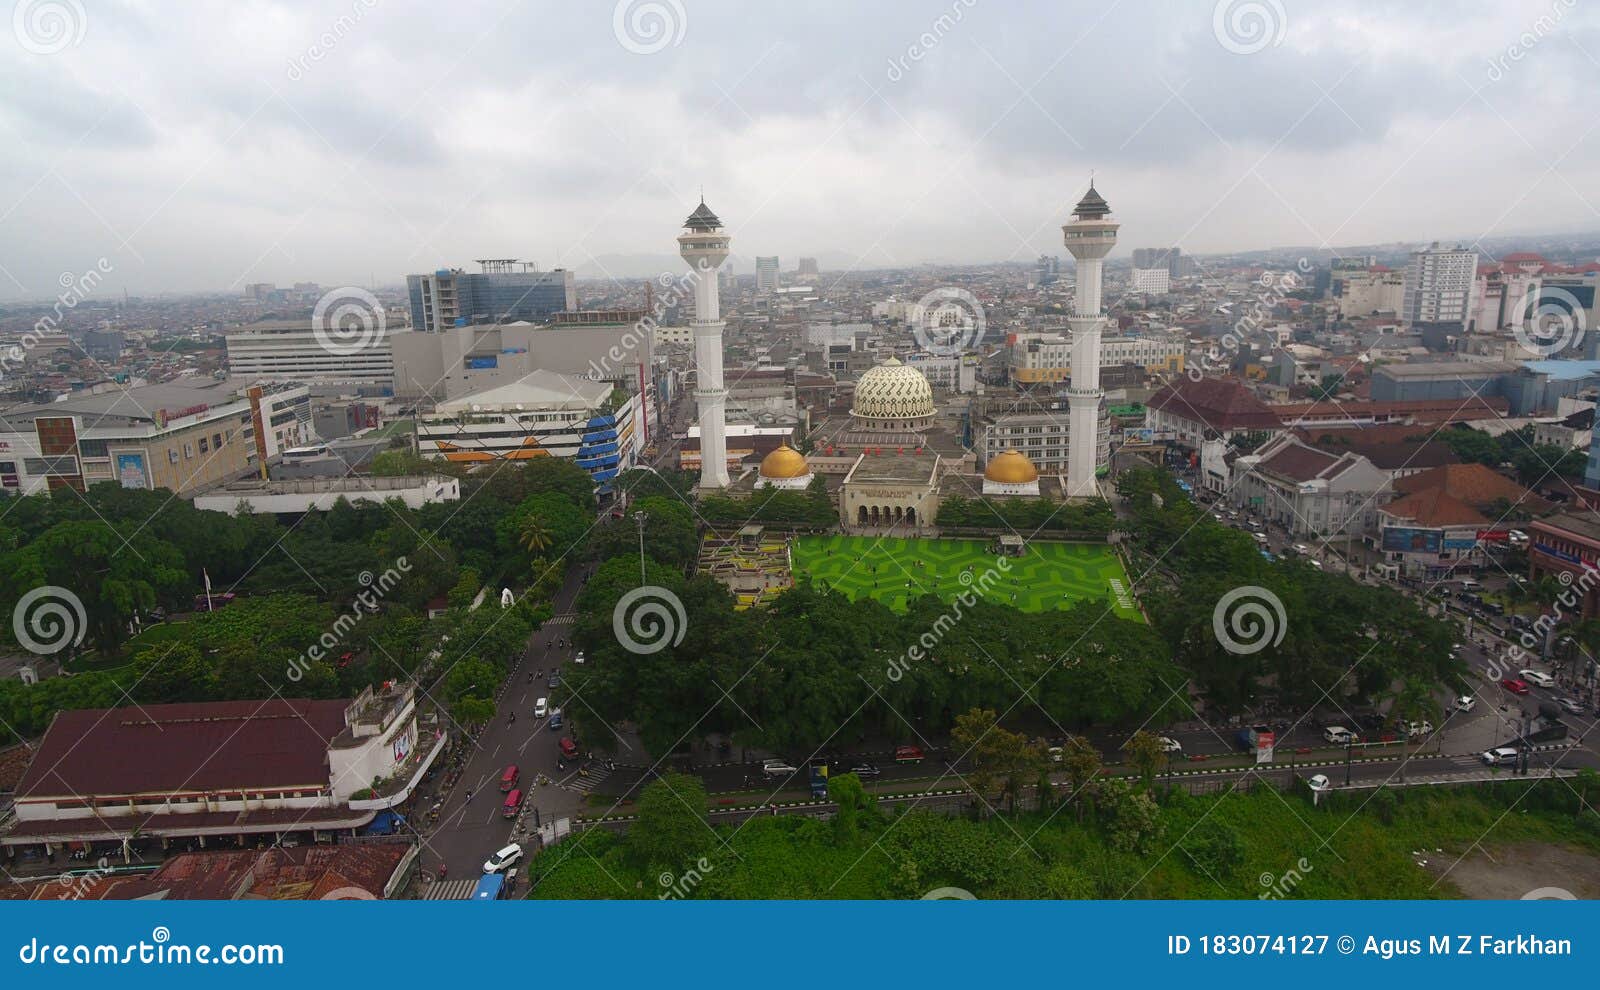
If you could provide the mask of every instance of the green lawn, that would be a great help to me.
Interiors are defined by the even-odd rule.
[[[930,593],[949,601],[970,588],[979,589],[984,598],[1029,612],[1066,608],[1080,601],[1108,602],[1122,618],[1143,622],[1132,596],[1127,575],[1113,551],[1104,545],[1030,542],[1025,557],[1009,561],[1009,571],[998,571],[996,560],[981,541],[834,536],[796,538],[793,557],[797,581],[812,580],[841,591],[853,599],[869,596],[903,612],[912,597]],[[995,567],[999,580],[985,582],[982,575]]]

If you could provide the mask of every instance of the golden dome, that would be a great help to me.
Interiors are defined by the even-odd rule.
[[[785,442],[763,458],[759,468],[760,477],[768,478],[789,479],[803,477],[811,472],[804,456]]]
[[[1007,484],[1026,484],[1037,481],[1039,476],[1036,468],[1025,455],[1015,450],[1005,450],[989,461],[984,473],[985,479],[992,482]]]

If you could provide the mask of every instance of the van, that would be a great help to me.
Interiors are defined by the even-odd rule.
[[[507,795],[503,805],[503,817],[507,819],[515,818],[519,812],[523,799],[523,791],[519,789],[513,789]]]
[[[562,737],[559,741],[559,747],[561,755],[567,759],[575,759],[578,755],[578,749],[574,741],[569,737]]]
[[[1268,543],[1268,538],[1266,534],[1258,531],[1253,534],[1254,539],[1259,545],[1266,546]]]
[[[518,766],[514,764],[507,766],[504,771],[500,783],[500,792],[511,792],[516,786],[520,775]]]

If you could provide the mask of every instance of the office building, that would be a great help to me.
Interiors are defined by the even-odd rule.
[[[756,288],[759,293],[773,293],[779,288],[779,260],[778,256],[764,257],[759,256],[755,259],[756,271]]]
[[[578,309],[573,272],[565,270],[539,271],[510,259],[480,259],[481,271],[473,274],[460,269],[441,269],[429,274],[406,276],[412,330],[434,332],[454,326],[523,320],[541,322],[558,312]]]
[[[1429,248],[1412,252],[1406,273],[1400,317],[1408,323],[1441,325],[1446,324],[1465,328],[1469,313],[1469,305],[1477,268],[1477,255],[1475,251],[1459,248],[1441,248],[1436,241]]]
[[[797,275],[803,279],[808,276],[817,276],[819,272],[818,264],[816,258],[812,257],[802,257],[798,259],[797,271]]]
[[[1167,268],[1136,268],[1131,271],[1131,287],[1134,292],[1149,295],[1163,295],[1168,293],[1170,289],[1170,276]]]
[[[1073,342],[1069,335],[1060,333],[1014,334],[1008,338],[1008,365],[1013,382],[1024,385],[1062,382],[1069,379],[1071,373]],[[1185,368],[1186,344],[1178,333],[1165,335],[1119,336],[1102,337],[1099,362],[1103,370],[1128,365],[1143,367],[1147,373],[1170,377],[1181,375]]]
[[[264,321],[228,331],[224,336],[229,371],[235,376],[255,381],[368,386],[379,393],[392,389],[394,377],[394,359],[391,337],[386,328],[374,326],[371,337],[360,340],[358,349],[330,345],[327,333],[315,329],[306,321]]]
[[[1329,295],[1338,302],[1341,313],[1347,317],[1365,317],[1380,313],[1399,314],[1404,302],[1405,274],[1380,265],[1365,268],[1333,267],[1329,287]]]

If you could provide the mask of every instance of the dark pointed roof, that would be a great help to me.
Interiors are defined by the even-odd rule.
[[[1094,187],[1092,179],[1087,192],[1074,209],[1074,215],[1080,219],[1091,220],[1105,218],[1110,212],[1109,205]]]
[[[719,219],[702,200],[686,220],[684,226],[689,229],[705,231],[719,229],[722,225]]]

